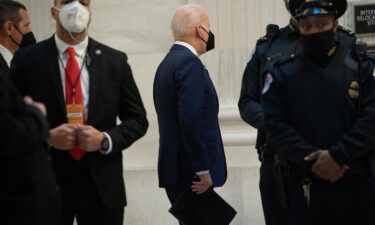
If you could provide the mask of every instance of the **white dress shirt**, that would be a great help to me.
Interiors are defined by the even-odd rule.
[[[175,41],[175,44],[184,46],[184,47],[188,48],[191,52],[197,56],[198,56],[198,54],[196,50],[193,46],[188,43],[181,41]]]
[[[12,58],[13,58],[13,53],[6,48],[4,46],[0,44],[0,54],[1,54],[8,65],[10,69],[10,67]]]
[[[188,43],[181,41],[175,41],[175,44],[183,46],[187,48],[194,54],[199,57],[197,52],[195,48],[191,45]],[[197,172],[195,173],[199,176],[206,174],[210,173],[208,172],[210,171],[199,171],[201,172]]]
[[[84,106],[85,119],[86,121],[88,116],[89,96],[89,73],[85,61],[89,40],[88,35],[85,40],[76,45],[72,46],[66,43],[62,40],[55,34],[55,40],[58,52],[59,58],[58,57],[59,63],[60,73],[62,84],[64,94],[64,98],[66,98],[65,89],[66,76],[65,71],[66,66],[69,56],[66,50],[70,47],[74,49],[76,59],[81,71],[80,76],[82,90]],[[105,136],[109,139],[109,148],[107,152],[101,151],[101,153],[105,154],[109,154],[112,150],[112,141],[110,136],[105,132],[103,132]]]

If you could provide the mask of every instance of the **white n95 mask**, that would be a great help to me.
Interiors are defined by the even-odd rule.
[[[82,32],[87,29],[90,17],[90,12],[78,1],[74,1],[70,3],[65,5],[60,9],[59,8],[55,8],[59,10],[59,16],[60,22],[64,29],[69,32],[74,33],[78,33]]]

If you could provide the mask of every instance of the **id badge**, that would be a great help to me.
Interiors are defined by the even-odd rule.
[[[69,104],[66,106],[67,112],[67,116],[69,125],[70,124],[79,124],[83,125],[84,123],[84,108],[83,104]]]

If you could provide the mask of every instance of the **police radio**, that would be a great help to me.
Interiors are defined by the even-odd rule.
[[[266,28],[266,37],[268,41],[268,45],[267,50],[265,56],[267,56],[270,50],[275,39],[278,35],[280,31],[280,29],[278,25],[274,24],[268,24]],[[266,64],[267,58],[264,58],[264,60],[262,63],[261,67],[262,79],[260,79],[260,93],[262,93],[264,82],[263,72],[265,64]]]
[[[269,46],[270,48],[274,40],[277,36],[278,35],[280,30],[278,25],[274,24],[269,24],[268,26],[267,24],[266,32],[266,36],[269,42]]]

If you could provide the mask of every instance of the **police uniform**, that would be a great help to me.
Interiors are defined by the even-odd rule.
[[[282,207],[282,200],[274,178],[274,161],[272,153],[266,152],[263,129],[264,123],[264,119],[263,110],[261,104],[261,92],[264,80],[263,74],[266,68],[271,68],[274,61],[286,55],[291,55],[298,40],[298,35],[294,30],[290,24],[289,26],[282,28],[271,46],[269,46],[270,38],[266,36],[258,40],[256,48],[251,60],[247,64],[243,77],[241,96],[239,102],[239,107],[242,119],[250,125],[258,129],[258,136],[256,146],[258,151],[259,157],[262,162],[260,170],[260,181],[259,185],[261,196],[265,220],[267,225],[287,225],[287,215],[285,207]]]
[[[266,78],[267,74],[278,60],[300,53],[297,45],[300,39],[300,35],[291,22],[289,25],[272,34],[268,33],[263,37],[258,40],[254,51],[247,65],[243,75],[241,94],[238,104],[241,116],[244,121],[258,130],[258,134],[256,148],[262,162],[260,170],[260,190],[264,214],[267,225],[279,225],[288,224],[287,219],[286,203],[282,196],[284,195],[280,189],[282,184],[278,183],[275,179],[274,156],[274,151],[267,147],[265,139],[264,126],[264,116],[263,109],[261,105],[261,97],[264,84],[270,82]],[[355,41],[355,35],[349,30],[339,27],[336,36],[336,40],[343,44],[346,48],[351,49]],[[303,0],[291,0],[289,3],[291,12],[293,16],[294,12],[301,4]]]
[[[352,51],[339,42],[334,48],[335,52],[326,68],[319,66],[307,56],[301,53],[278,61],[274,66],[271,72],[266,75],[266,83],[263,88],[263,106],[265,117],[265,126],[267,130],[267,144],[289,163],[290,174],[287,191],[288,195],[288,213],[289,225],[369,225],[375,223],[375,183],[369,168],[368,157],[371,152],[371,147],[375,145],[375,79],[374,60],[367,57],[363,63],[359,63]],[[341,165],[347,165],[351,168],[345,173],[344,177],[336,183],[331,183],[315,176],[311,171],[312,163],[304,161],[304,157],[320,149],[328,149],[334,160]],[[341,4],[345,1],[330,3]],[[358,111],[361,104],[361,112]]]

